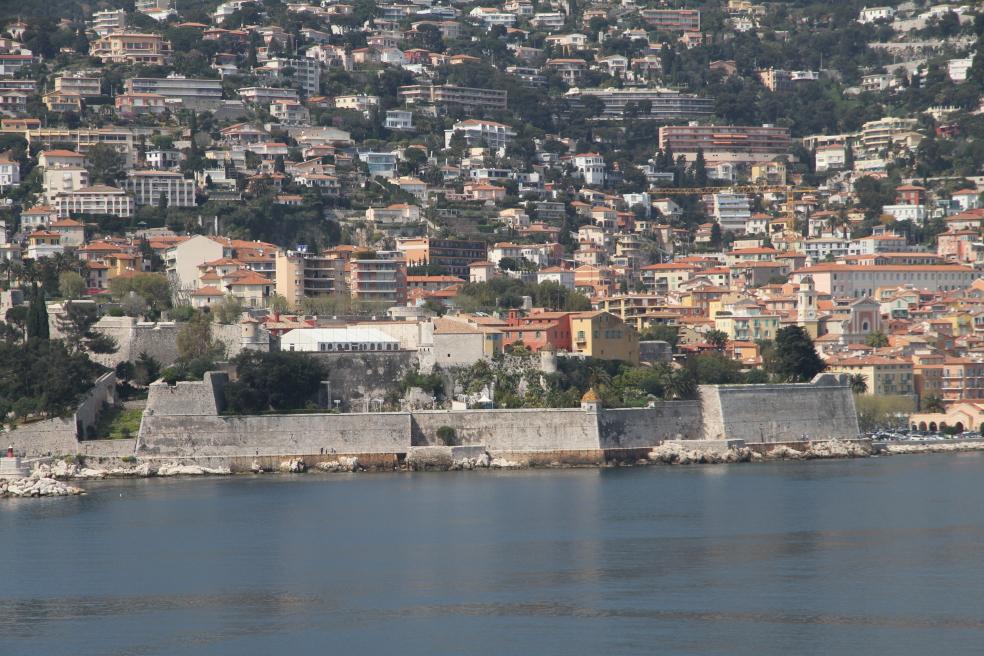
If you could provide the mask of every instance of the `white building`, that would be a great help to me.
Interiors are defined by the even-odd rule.
[[[445,147],[450,147],[452,138],[456,133],[462,135],[469,147],[485,147],[495,149],[504,148],[516,135],[515,131],[509,126],[500,123],[484,120],[467,119],[454,124],[451,130],[445,131]]]
[[[889,205],[883,206],[882,210],[883,214],[887,214],[893,216],[896,221],[910,221],[916,225],[920,225],[924,224],[927,217],[927,208],[923,205],[900,204],[898,205]]]
[[[279,81],[291,83],[298,88],[307,96],[317,95],[320,89],[321,64],[317,60],[306,58],[286,58],[276,57],[268,60],[259,70],[264,73]]]
[[[725,193],[713,194],[712,201],[712,214],[724,231],[745,232],[747,223],[751,216],[751,204],[749,198],[741,194]]]
[[[604,159],[601,155],[594,153],[579,154],[574,156],[574,166],[585,182],[588,186],[603,185],[605,180],[605,163]]]
[[[59,194],[55,199],[55,205],[59,218],[68,217],[73,214],[111,215],[125,218],[133,215],[134,209],[133,198],[128,195],[121,189],[105,185],[95,185],[65,193]]]
[[[43,173],[43,184],[44,198],[49,202],[60,194],[72,192],[89,186],[89,172],[83,167],[71,167],[50,168],[45,167]]]
[[[487,27],[491,27],[496,25],[500,25],[508,27],[513,25],[516,21],[517,17],[515,14],[504,12],[494,8],[476,7],[469,12],[469,16],[480,21]]]
[[[309,123],[310,119],[310,114],[308,109],[298,101],[282,99],[273,102],[270,106],[270,113],[273,118],[283,125],[305,125]]]
[[[890,20],[894,18],[895,14],[895,8],[886,6],[863,8],[857,21],[864,24],[873,23],[880,20]]]
[[[826,236],[811,238],[807,239],[802,242],[802,251],[815,263],[821,262],[829,257],[837,257],[848,255],[851,247],[851,243],[849,239],[842,238],[830,235]]]
[[[7,189],[20,183],[20,166],[18,162],[10,157],[9,153],[0,153],[0,192],[6,191]]]
[[[188,78],[175,74],[162,78],[132,78],[125,81],[125,90],[127,94],[152,94],[162,96],[169,101],[180,102],[181,106],[189,109],[200,110],[216,110],[222,105],[222,82],[218,79],[202,79]]]
[[[100,37],[104,37],[114,32],[123,31],[126,27],[126,14],[122,8],[117,10],[107,10],[94,12],[90,24],[90,29]]]
[[[384,123],[384,127],[391,130],[413,130],[413,114],[411,111],[399,110],[387,110]]]
[[[55,78],[54,83],[54,90],[59,93],[75,93],[79,95],[83,98],[89,98],[101,96],[101,77],[97,74],[92,74],[82,71],[64,73]]]
[[[842,144],[832,144],[818,147],[815,153],[815,167],[817,172],[824,172],[830,170],[837,170],[845,168],[848,157],[848,147]]]
[[[267,87],[245,87],[237,90],[242,100],[246,102],[261,105],[268,105],[274,101],[283,99],[298,100],[299,98],[297,91],[293,89],[287,89]]]
[[[362,94],[357,94],[353,95],[337,96],[334,99],[334,104],[336,108],[358,111],[368,116],[371,110],[379,106],[380,98],[377,96]]]
[[[179,172],[147,170],[131,172],[125,183],[125,189],[133,194],[136,205],[141,206],[148,205],[158,207],[162,194],[166,199],[168,207],[192,207],[196,206],[195,193],[195,184],[193,180],[185,179]]]
[[[552,282],[570,290],[574,290],[575,280],[575,274],[573,270],[556,267],[551,267],[537,271],[537,283]]]
[[[280,337],[281,350],[286,351],[315,352],[396,351],[400,349],[400,341],[375,328],[359,327],[348,327],[344,328],[300,328],[289,330]]]
[[[947,62],[947,67],[948,77],[955,82],[964,82],[967,78],[967,74],[973,63],[973,57],[966,57],[968,58],[952,59]]]

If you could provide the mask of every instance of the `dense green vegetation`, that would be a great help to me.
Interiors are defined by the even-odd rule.
[[[581,294],[571,291],[556,283],[546,282],[539,284],[529,284],[513,278],[501,277],[482,283],[470,283],[463,286],[457,298],[457,303],[463,310],[470,311],[518,308],[522,306],[524,296],[530,296],[534,307],[546,307],[564,311],[585,311],[591,308],[589,299]]]
[[[228,384],[224,390],[227,412],[234,414],[256,414],[269,411],[280,412],[309,408],[315,409],[326,370],[319,360],[309,354],[286,352],[270,352],[245,351],[231,361],[236,366],[236,380]]]
[[[105,368],[92,362],[86,354],[70,350],[63,341],[31,337],[26,343],[0,342],[0,399],[0,423],[15,423],[28,418],[43,418],[66,415],[72,412]]]

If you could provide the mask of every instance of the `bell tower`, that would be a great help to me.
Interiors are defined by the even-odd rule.
[[[815,285],[812,276],[806,275],[801,278],[797,295],[797,325],[805,329],[811,338],[815,339],[818,335],[818,329],[819,325],[817,309],[817,295]]]

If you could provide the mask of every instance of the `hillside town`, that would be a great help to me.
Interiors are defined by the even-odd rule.
[[[8,21],[0,29],[0,301],[5,365],[26,358],[52,376],[91,383],[101,366],[183,381],[250,351],[412,356],[416,372],[401,372],[402,398],[364,398],[364,412],[403,404],[575,408],[590,391],[606,405],[643,406],[656,398],[693,398],[695,385],[806,381],[821,371],[848,375],[869,429],[889,424],[920,431],[979,431],[984,425],[984,61],[984,10],[972,3],[827,3],[539,1],[463,2],[108,1],[88,12],[63,0]],[[0,393],[0,407],[12,421],[55,411],[39,391],[13,385]],[[552,377],[538,391],[531,377],[511,386],[478,375],[476,367],[518,367],[519,360]],[[434,382],[450,369],[468,370],[460,386]],[[65,354],[29,344],[58,336]]]

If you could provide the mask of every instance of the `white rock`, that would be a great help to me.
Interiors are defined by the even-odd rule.
[[[306,465],[303,459],[295,458],[280,463],[278,470],[285,473],[304,473],[307,469]]]
[[[230,475],[232,471],[228,468],[212,468],[196,465],[184,465],[176,463],[164,463],[159,466],[157,470],[157,475],[162,477],[179,476],[185,475],[189,476],[208,475]]]
[[[359,463],[357,458],[353,457],[346,457],[342,456],[335,461],[327,461],[318,463],[316,466],[319,470],[329,472],[353,472],[359,470]]]
[[[503,469],[516,468],[521,468],[525,466],[520,463],[513,461],[506,460],[501,458],[493,458],[491,461],[489,466],[492,468],[499,468]]]

